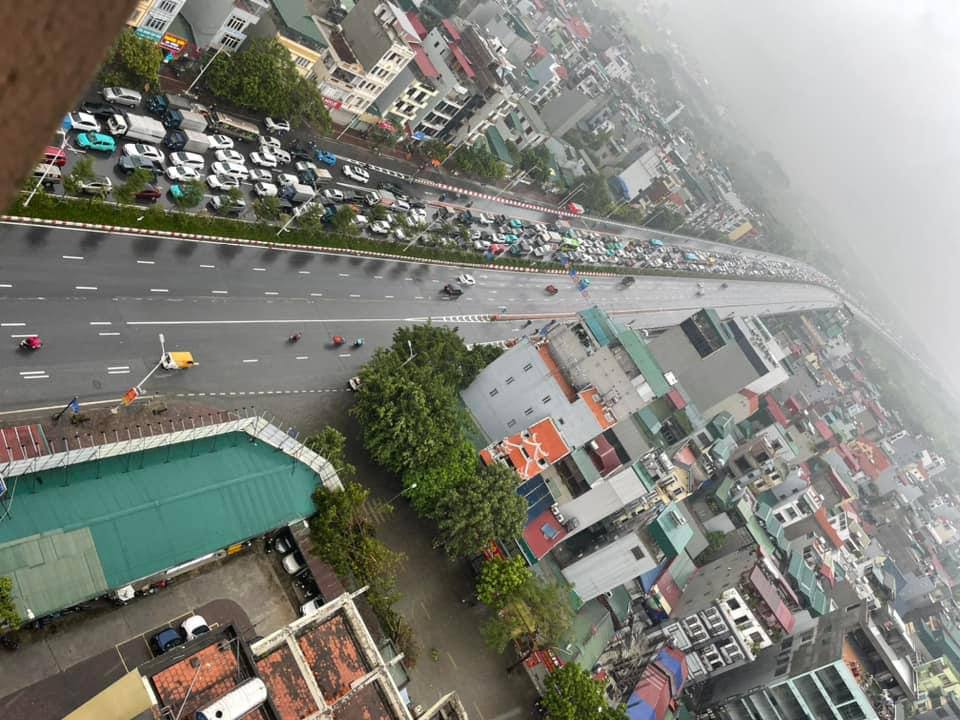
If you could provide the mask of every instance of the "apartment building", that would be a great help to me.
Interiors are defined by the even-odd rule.
[[[133,27],[139,35],[158,42],[168,30],[171,24],[180,12],[187,0],[139,0],[127,22],[128,26]]]
[[[239,48],[246,39],[248,29],[259,22],[260,18],[268,12],[271,6],[269,0],[189,0],[182,8],[181,15],[190,26],[196,45],[200,48],[222,48],[227,51],[233,51]]]

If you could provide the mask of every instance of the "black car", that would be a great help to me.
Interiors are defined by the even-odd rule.
[[[451,284],[446,284],[443,288],[442,292],[447,295],[453,297],[458,297],[462,295],[463,291],[461,288]]]
[[[412,201],[411,203],[410,201],[411,208],[420,209],[426,209],[426,205],[424,202],[420,201]]]
[[[88,101],[83,103],[80,107],[81,111],[92,115],[99,120],[103,120],[118,114],[119,110],[113,106],[103,102]]]
[[[385,190],[389,191],[393,193],[402,193],[402,188],[396,183],[388,181],[381,181],[377,183],[378,189]]]
[[[139,169],[143,169],[153,173],[154,183],[158,175],[161,171],[161,167],[151,159],[143,156],[121,156],[115,166],[117,171],[123,174],[130,174]]]

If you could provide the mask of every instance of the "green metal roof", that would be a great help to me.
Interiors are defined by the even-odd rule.
[[[42,472],[42,478],[30,474],[19,478],[15,510],[0,525],[0,574],[13,576],[17,606],[40,616],[216,551],[312,514],[314,509],[311,496],[318,482],[312,469],[240,432]]]
[[[643,485],[645,490],[649,492],[655,489],[656,483],[652,477],[641,462],[637,461],[632,467],[635,473],[638,477]]]
[[[786,540],[784,528],[780,522],[776,517],[772,508],[768,505],[762,502],[757,505],[755,512],[756,516],[762,521],[767,532],[780,549],[786,551],[789,545],[788,541]]]
[[[642,408],[637,412],[633,414],[638,420],[641,426],[649,432],[652,436],[656,436],[660,431],[662,426],[660,420],[652,408],[649,405]]]
[[[583,670],[591,671],[598,661],[600,656],[613,637],[614,629],[610,613],[596,598],[584,604],[575,617],[571,633],[571,641],[575,648],[575,661]],[[565,657],[562,652],[560,656]]]
[[[612,590],[607,599],[610,609],[621,624],[626,624],[629,619],[630,611],[632,600],[628,591],[621,585]]]
[[[307,9],[304,0],[270,0],[284,24],[287,28],[280,28],[282,34],[287,34],[286,30],[290,31],[291,39],[309,46],[314,43],[320,50],[329,46]]]
[[[599,345],[605,347],[609,345],[617,335],[610,319],[606,312],[599,308],[594,306],[580,312],[579,314],[582,320],[587,326]]]
[[[600,477],[600,473],[590,456],[582,446],[572,452],[571,456],[581,473],[585,481],[591,485]]]
[[[494,126],[490,126],[485,132],[486,139],[492,153],[500,160],[506,164],[513,166],[514,160],[499,130]]]
[[[775,547],[768,535],[758,521],[754,514],[748,498],[745,496],[737,503],[736,507],[744,521],[746,527],[751,536],[757,544],[761,546],[768,555],[773,556],[775,552]]]
[[[670,503],[647,528],[650,534],[667,557],[673,558],[683,551],[693,536],[693,532],[683,515],[674,503]]]
[[[639,334],[632,330],[618,334],[617,338],[631,359],[638,368],[657,397],[664,395],[672,388],[664,377],[664,372]]]

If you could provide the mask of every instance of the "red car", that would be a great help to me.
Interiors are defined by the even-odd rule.
[[[161,196],[161,191],[155,186],[151,185],[147,185],[135,195],[135,200],[143,202],[156,202]]]
[[[566,207],[567,212],[577,215],[582,215],[584,212],[584,208],[578,204],[570,201]]]

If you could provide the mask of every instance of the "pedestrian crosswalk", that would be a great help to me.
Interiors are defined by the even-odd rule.
[[[436,323],[455,323],[459,324],[482,323],[492,322],[492,316],[481,314],[475,314],[473,315],[436,316],[430,318],[430,321]]]

